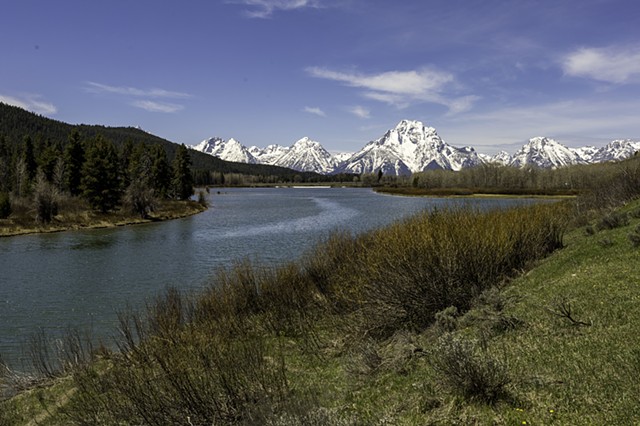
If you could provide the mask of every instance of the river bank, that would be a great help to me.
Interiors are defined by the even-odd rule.
[[[51,223],[39,224],[30,218],[12,216],[7,219],[0,219],[0,238],[12,236],[40,233],[51,233],[75,230],[109,228],[177,219],[197,214],[207,209],[207,207],[195,201],[164,200],[159,203],[156,209],[145,218],[120,210],[112,212],[104,213],[81,208],[77,209],[66,209],[54,217]]]
[[[573,198],[578,195],[576,191],[535,190],[525,189],[520,190],[514,189],[486,188],[432,188],[410,187],[394,187],[385,186],[372,188],[377,192],[391,195],[412,196],[443,197],[492,197],[497,198],[501,197],[516,198]]]

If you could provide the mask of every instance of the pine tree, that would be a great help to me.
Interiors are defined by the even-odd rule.
[[[173,171],[171,183],[173,197],[179,199],[184,200],[189,198],[194,193],[193,188],[193,178],[190,167],[191,167],[191,159],[186,147],[183,143],[177,150],[173,163]]]
[[[64,154],[64,158],[66,173],[65,185],[69,192],[74,196],[80,195],[82,193],[81,184],[83,165],[85,161],[85,150],[81,140],[80,134],[77,130],[73,130],[69,136],[68,143],[65,148]]]
[[[165,149],[160,145],[153,145],[151,152],[151,159],[152,163],[151,170],[151,183],[157,196],[161,198],[167,198],[171,183],[171,167],[168,161]]]
[[[34,147],[33,142],[30,136],[25,136],[23,140],[23,153],[22,157],[24,160],[28,180],[31,181],[35,178],[37,170],[37,164],[34,152]]]
[[[120,200],[121,193],[119,175],[119,165],[118,156],[115,147],[111,141],[106,140],[101,136],[97,136],[95,140],[87,150],[86,155],[86,160],[83,164],[81,185],[84,197],[88,200],[92,207],[104,213],[116,207]]]

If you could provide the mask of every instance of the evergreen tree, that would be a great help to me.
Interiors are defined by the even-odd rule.
[[[23,140],[23,153],[22,157],[25,164],[28,181],[31,181],[35,178],[37,170],[37,165],[36,158],[34,152],[34,147],[33,142],[30,136],[25,136]]]
[[[65,146],[64,158],[66,173],[65,186],[72,195],[76,196],[82,194],[81,183],[83,165],[85,161],[85,150],[81,140],[79,132],[77,130],[73,130],[69,136],[68,143],[66,147]]]
[[[151,152],[151,159],[152,163],[151,168],[151,183],[157,196],[161,198],[167,198],[171,183],[171,167],[168,161],[165,149],[160,145],[153,145]]]
[[[173,162],[173,171],[171,183],[172,191],[174,198],[185,200],[189,198],[194,193],[193,188],[193,178],[190,167],[191,167],[191,160],[188,150],[184,144],[179,146]]]
[[[0,135],[0,192],[7,192],[7,193],[11,191],[11,157],[4,135]]]
[[[103,212],[107,212],[117,206],[120,200],[121,193],[119,175],[119,164],[117,152],[112,142],[105,139],[99,135],[87,150],[86,155],[86,160],[83,164],[81,185],[84,197],[88,200],[92,207]]]
[[[51,144],[49,143],[42,151],[38,159],[39,169],[43,171],[44,177],[48,182],[52,182],[55,169],[57,163],[62,154],[60,147],[56,144]]]

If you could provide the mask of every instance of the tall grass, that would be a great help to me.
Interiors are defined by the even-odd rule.
[[[197,297],[187,297],[172,289],[148,306],[144,313],[128,313],[121,316],[120,351],[75,369],[76,393],[62,410],[71,424],[264,424],[286,418],[301,419],[318,409],[311,400],[292,385],[288,358],[294,353],[307,353],[322,342],[318,324],[350,324],[346,335],[353,341],[368,341],[386,338],[400,330],[423,330],[434,322],[436,313],[453,305],[460,313],[467,310],[477,295],[528,267],[537,260],[560,247],[568,209],[559,203],[488,212],[465,209],[441,210],[422,214],[386,228],[355,237],[348,234],[334,234],[299,261],[269,269],[243,261],[229,270],[222,270],[213,278],[210,288]]]

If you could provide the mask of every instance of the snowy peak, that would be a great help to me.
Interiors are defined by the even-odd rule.
[[[342,168],[345,172],[360,173],[375,173],[380,169],[386,174],[407,174],[434,169],[458,170],[462,168],[479,164],[480,160],[473,148],[456,148],[444,142],[433,127],[427,127],[422,122],[413,120],[402,120],[394,128],[389,130],[379,139],[369,142],[363,149],[352,156]]]
[[[300,171],[313,171],[323,174],[328,174],[333,172],[338,164],[338,162],[319,142],[311,140],[307,136],[295,142],[285,153],[275,160],[273,164],[278,166],[285,167]]]
[[[555,168],[562,167],[574,164],[581,164],[586,163],[576,152],[552,139],[545,137],[534,137],[519,150],[514,155],[510,165],[516,167],[523,167],[530,165],[546,168]]]
[[[622,140],[615,140],[606,145],[595,152],[592,157],[592,162],[619,161],[630,157],[640,151],[640,141],[635,141],[628,139]]]
[[[214,138],[206,139],[194,147],[194,149],[220,158],[226,161],[239,162],[254,164],[257,163],[256,159],[244,145],[232,138],[226,141],[218,137],[212,137]]]

